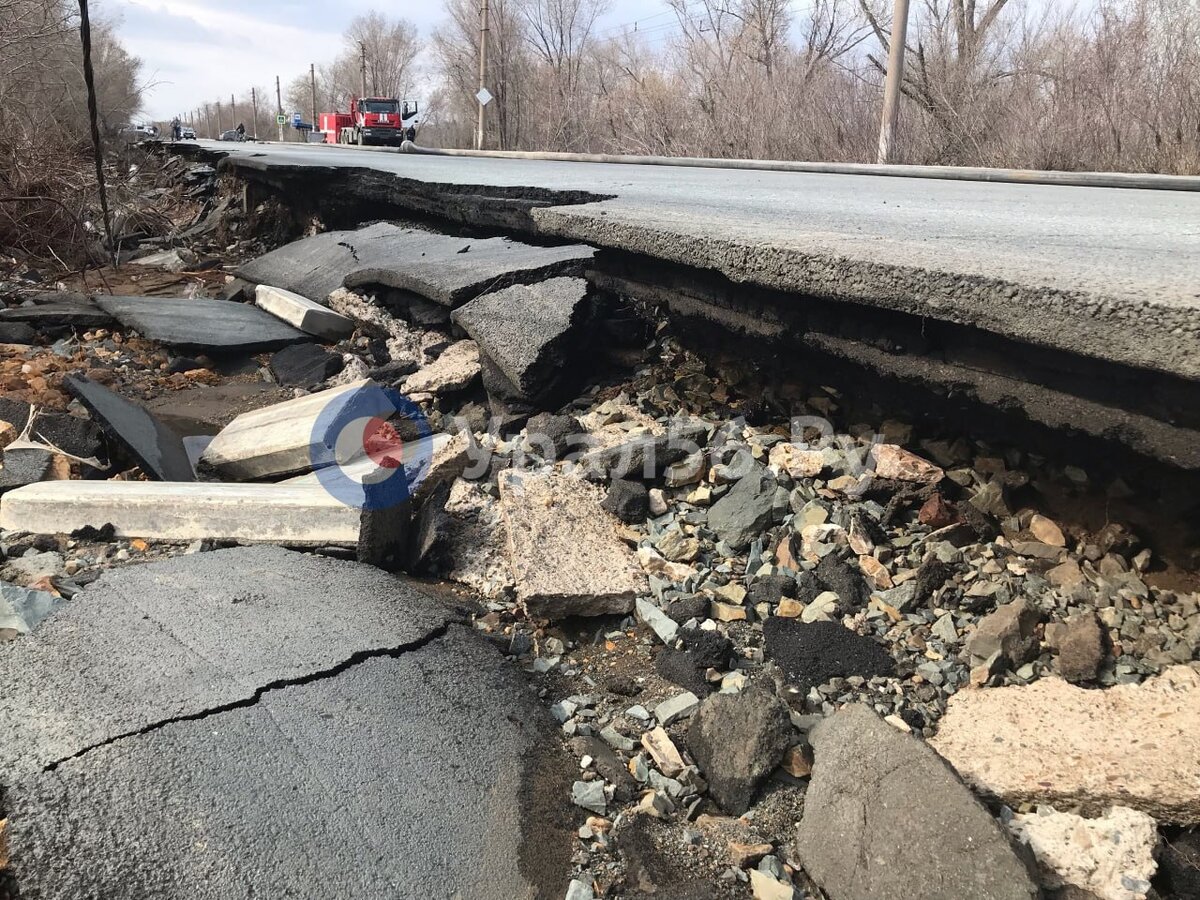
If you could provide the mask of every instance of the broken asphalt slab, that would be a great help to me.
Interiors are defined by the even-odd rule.
[[[353,231],[327,232],[289,244],[243,265],[237,274],[252,283],[276,285],[322,304],[335,288],[379,285],[409,291],[445,306],[455,307],[486,291],[561,274],[575,274],[593,257],[593,249],[580,245],[539,247],[503,238],[469,239],[406,228],[382,222]]]
[[[59,300],[0,310],[0,322],[11,323],[26,323],[37,331],[54,334],[74,328],[87,329],[110,326],[113,322],[113,317],[91,300],[80,298]]]
[[[583,328],[588,318],[588,283],[582,279],[562,277],[531,285],[517,285],[477,297],[453,313],[453,321],[467,332],[525,400],[537,400],[550,392],[564,373],[575,370],[573,355],[582,343]]]
[[[2,748],[12,872],[23,898],[80,897],[373,896],[560,897],[568,871],[569,834],[558,826],[567,813],[550,807],[530,810],[569,782],[558,758],[546,756],[551,724],[513,668],[430,596],[371,567],[265,548],[205,553],[108,573],[43,625],[36,638],[0,648],[0,722],[11,737]]]
[[[237,352],[272,349],[299,342],[313,340],[310,336],[256,306],[223,300],[147,297],[117,297],[99,296],[95,302],[124,326],[135,330],[145,338],[168,345],[203,349],[212,352]]]
[[[176,482],[195,482],[195,473],[182,438],[141,406],[123,398],[84,376],[72,375],[63,379],[63,386],[83,404],[109,438],[124,447],[136,461],[146,476],[154,480]]]

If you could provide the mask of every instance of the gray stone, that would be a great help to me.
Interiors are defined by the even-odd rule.
[[[29,633],[65,603],[64,599],[46,591],[29,589],[5,582],[0,582],[0,642],[4,639],[6,632],[21,634]]]
[[[602,472],[613,478],[651,478],[662,473],[668,465],[685,457],[697,449],[697,443],[704,441],[708,427],[701,421],[681,418],[670,421],[662,432],[638,435],[620,444],[587,452],[579,462],[584,469]]]
[[[483,292],[579,270],[595,251],[585,246],[537,247],[504,238],[468,239],[380,223],[356,230],[327,232],[296,241],[243,265],[237,274],[248,281],[277,285],[322,304],[335,288],[379,285],[409,291],[446,306],[458,306]]]
[[[925,900],[1035,900],[1040,893],[1024,861],[1016,854],[1004,830],[943,761],[925,743],[890,726],[866,705],[853,703],[819,725],[809,734],[816,756],[795,846],[799,862],[828,895],[839,900],[872,900],[895,897],[919,897]]]
[[[772,524],[774,517],[774,498],[777,485],[775,479],[765,467],[756,465],[752,471],[737,482],[731,490],[713,505],[708,514],[708,523],[721,539],[737,550],[744,549],[751,541]]]
[[[1014,670],[1036,655],[1038,644],[1035,632],[1040,616],[1038,608],[1024,598],[1020,598],[1000,607],[994,612],[982,619],[967,641],[966,650],[974,663],[986,661],[998,651]]]
[[[686,739],[687,747],[708,782],[710,795],[727,812],[739,816],[749,808],[759,785],[778,766],[791,743],[793,734],[787,706],[775,696],[760,688],[752,687],[735,694],[716,693],[704,701],[690,723]]]
[[[189,455],[180,436],[141,406],[123,398],[83,376],[73,375],[63,379],[63,386],[86,407],[110,439],[124,447],[137,463],[147,477],[153,480],[179,482],[195,481],[196,476]]]
[[[607,809],[607,801],[604,790],[604,783],[601,779],[591,781],[576,781],[572,786],[572,801],[575,805],[603,816]]]
[[[452,320],[466,331],[525,399],[538,402],[553,394],[564,376],[577,376],[586,372],[586,364],[576,355],[582,346],[585,326],[589,317],[588,284],[581,278],[554,278],[534,285],[518,285],[481,295],[455,311]]]
[[[663,643],[669,645],[675,640],[679,628],[678,624],[666,615],[660,608],[650,601],[639,598],[636,602],[636,612],[639,619],[652,629]]]
[[[256,305],[285,322],[308,334],[333,342],[350,337],[355,329],[355,323],[350,319],[296,293],[260,283],[255,289],[255,301]]]
[[[684,692],[660,703],[655,707],[654,715],[661,725],[667,726],[682,718],[690,716],[700,706],[700,700],[696,695],[690,692]]]
[[[99,306],[124,326],[135,330],[147,339],[170,345],[201,349],[211,352],[247,352],[276,348],[295,343],[311,340],[310,336],[255,306],[219,300],[153,297],[120,297],[100,296],[95,300]]]

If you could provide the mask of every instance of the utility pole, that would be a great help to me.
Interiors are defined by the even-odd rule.
[[[283,143],[283,127],[282,123],[279,123],[279,119],[283,114],[281,95],[280,79],[277,75],[276,82],[277,106],[278,140]]]
[[[486,88],[487,60],[487,42],[489,27],[489,17],[488,0],[482,0],[480,36],[479,65],[479,85],[480,95]],[[478,118],[476,133],[476,150],[482,150],[484,142],[485,120],[485,109],[486,105],[481,97],[479,97]]]
[[[909,11],[909,0],[895,0],[888,63],[885,83],[882,119],[879,141],[877,163],[888,164],[891,160],[894,149],[903,75],[905,46]]]
[[[231,127],[236,129],[237,123],[237,119],[236,102],[234,94],[231,91]]]
[[[253,121],[252,128],[253,138],[257,141],[257,129],[258,113],[256,89],[253,85],[251,91],[253,114]]]
[[[310,76],[312,103],[312,116],[311,123],[314,130],[317,128],[317,92],[315,76],[315,64],[310,64]]]
[[[218,99],[215,104],[216,109],[217,137],[219,139],[222,132],[221,103]]]
[[[360,65],[361,75],[361,92],[360,99],[364,98],[368,96],[367,87],[367,60],[365,42],[360,41],[360,47],[361,61]]]

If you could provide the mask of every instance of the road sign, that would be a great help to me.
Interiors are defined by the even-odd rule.
[[[277,125],[281,126],[287,123],[287,118],[284,114],[280,114],[276,116]]]
[[[298,128],[302,122],[302,115],[298,112],[293,112],[291,119],[291,123],[293,128]]]
[[[485,106],[494,99],[492,94],[485,88],[481,88],[475,96],[481,105]]]

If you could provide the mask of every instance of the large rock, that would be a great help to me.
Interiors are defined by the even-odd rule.
[[[777,482],[766,468],[756,465],[750,472],[738,481],[730,491],[713,505],[708,515],[708,524],[717,534],[719,538],[736,550],[743,549],[771,525],[774,519]]]
[[[289,344],[311,340],[308,335],[259,308],[246,304],[220,300],[153,297],[120,297],[100,296],[95,300],[99,307],[126,327],[135,330],[147,339],[170,345],[195,348],[211,352],[250,352],[281,347]]]
[[[1200,673],[1179,665],[1140,685],[1120,685],[1103,690],[1086,690],[1050,676],[1028,685],[957,692],[950,700],[932,744],[977,790],[1015,806],[1026,801],[1079,807],[1095,812],[1115,804],[1146,812],[1158,819],[1178,823],[1200,823]]]
[[[793,734],[787,704],[762,688],[751,688],[735,694],[714,694],[704,701],[693,716],[687,733],[686,744],[708,783],[710,796],[727,812],[739,816],[749,808],[759,785],[778,766],[792,741]]]
[[[534,285],[518,285],[479,296],[454,312],[452,321],[464,328],[525,399],[536,402],[550,396],[564,376],[583,372],[577,353],[582,343],[584,327],[589,317],[588,284],[581,278],[554,278]]]
[[[598,615],[630,612],[637,594],[647,589],[635,556],[617,535],[618,521],[601,507],[602,495],[598,488],[578,477],[558,474],[505,472],[500,477],[500,507],[508,532],[508,556],[515,582],[517,597],[531,616],[556,619],[574,615]]]
[[[1005,832],[954,773],[925,743],[888,725],[867,706],[854,703],[818,725],[809,735],[816,756],[796,843],[797,856],[807,873],[835,900],[879,900],[883,898],[919,898],[929,900],[1035,900],[1040,892]]]
[[[767,619],[763,627],[765,656],[779,665],[790,681],[796,684],[802,694],[834,677],[860,676],[865,678],[893,674],[894,662],[886,650],[871,638],[855,633],[839,623],[827,621],[804,622],[789,618],[775,616]]]
[[[63,379],[63,386],[86,407],[110,439],[123,446],[138,464],[146,476],[154,480],[178,482],[191,482],[196,478],[192,463],[180,436],[141,406],[125,399],[83,376],[73,375]]]
[[[503,658],[415,585],[364,566],[265,547],[191,555],[108,572],[25,640],[0,648],[0,769],[3,773],[11,868],[20,896],[28,898],[141,898],[456,896],[466,898],[562,896],[569,864],[566,760],[554,750],[553,723]]]
[[[356,230],[327,232],[296,241],[243,265],[238,274],[247,281],[276,285],[323,304],[335,288],[378,285],[409,291],[446,306],[458,306],[483,292],[517,283],[538,281],[548,276],[576,272],[595,254],[591,248],[577,245],[538,247],[503,238],[466,239],[428,231],[406,228],[383,222]]]
[[[1038,646],[1035,630],[1040,618],[1040,611],[1033,603],[1024,598],[1020,598],[1000,607],[980,621],[975,631],[967,640],[966,649],[973,663],[980,664],[998,655],[1014,668],[1018,667],[1036,655]]]
[[[1089,891],[1102,900],[1143,900],[1146,896],[1157,868],[1155,857],[1159,838],[1156,822],[1150,815],[1122,807],[1112,808],[1102,817],[1090,819],[1044,806],[1035,813],[1015,815],[1008,826],[1018,840],[1029,846],[1039,866],[1043,886],[1054,890],[1073,886]]]

